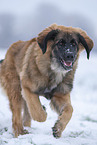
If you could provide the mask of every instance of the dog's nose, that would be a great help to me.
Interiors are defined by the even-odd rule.
[[[73,61],[74,59],[74,53],[66,53],[65,56],[65,60],[68,61]]]

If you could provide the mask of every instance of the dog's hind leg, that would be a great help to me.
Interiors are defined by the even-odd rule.
[[[25,87],[22,86],[22,93],[27,104],[28,109],[31,117],[34,121],[35,120],[39,122],[44,122],[45,121],[47,117],[47,112],[46,114],[45,110],[41,104],[40,99],[39,101],[39,96],[35,94],[32,92],[31,91],[29,88]]]
[[[2,77],[1,75],[2,81],[1,79],[2,85],[7,94],[9,100],[10,108],[12,112],[12,121],[13,131],[15,135],[16,138],[19,134],[24,134],[28,132],[23,129],[22,116],[22,107],[23,99],[21,94],[21,90],[20,81],[18,76],[15,70],[13,69],[11,69],[5,73],[5,71],[3,72],[2,70]]]
[[[7,92],[8,92],[9,99],[10,103],[10,107],[12,112],[12,121],[13,131],[15,135],[16,138],[19,134],[24,134],[28,133],[27,131],[23,129],[23,123],[22,116],[22,112],[23,98],[22,100],[20,85],[17,81],[17,79],[12,81],[15,83],[12,83],[12,84]],[[12,89],[11,87],[12,85]]]
[[[24,99],[23,106],[23,110],[24,108],[23,112],[24,110],[23,115],[23,125],[26,126],[31,127],[31,119],[28,109],[27,105]]]

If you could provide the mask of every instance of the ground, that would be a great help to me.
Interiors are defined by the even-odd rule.
[[[50,109],[49,105],[49,101],[42,97],[41,96],[41,100],[42,104],[46,106],[48,115],[47,121],[43,123],[39,123],[37,122],[32,120],[31,128],[26,128],[29,132],[29,134],[25,135],[21,135],[17,138],[14,138],[12,130],[12,123],[11,118],[12,120],[12,115],[9,108],[9,103],[7,98],[2,92],[2,90],[0,90],[0,145],[51,145],[97,145],[97,55],[93,54],[91,54],[90,60],[86,60],[86,54],[82,52],[79,62],[78,68],[75,75],[74,83],[74,87],[71,93],[71,102],[74,109],[73,115],[72,118],[63,133],[61,138],[59,139],[55,139],[52,135],[52,128],[57,118],[57,114]],[[0,51],[0,59],[4,58],[5,52],[6,51]]]

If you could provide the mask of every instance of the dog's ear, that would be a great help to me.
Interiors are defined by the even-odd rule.
[[[81,43],[84,47],[87,53],[87,59],[89,59],[90,50],[88,45],[86,41],[83,36],[78,33],[79,34],[77,34],[79,39],[79,43]]]
[[[45,35],[42,35],[41,32],[37,39],[37,41],[39,45],[42,50],[43,54],[46,52],[47,46],[47,42],[50,40],[54,40],[54,39],[58,33],[60,31],[56,30],[51,30],[50,32],[46,33],[45,34],[43,30],[43,34]]]
[[[85,49],[87,53],[87,59],[89,59],[89,55],[91,50],[92,50],[93,46],[93,42],[90,38],[84,31],[80,29],[80,31],[77,35],[78,37],[79,43],[81,43]]]

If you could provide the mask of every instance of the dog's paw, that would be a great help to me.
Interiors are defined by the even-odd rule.
[[[52,128],[53,132],[53,136],[56,138],[60,138],[61,137],[61,133],[60,130],[55,127]]]
[[[56,122],[53,128],[52,127],[53,135],[55,138],[60,138],[62,133],[62,126],[60,122],[58,122],[60,121]]]
[[[27,130],[23,129],[24,130],[20,130],[14,131],[14,133],[16,138],[20,135],[29,134],[29,132]]]

